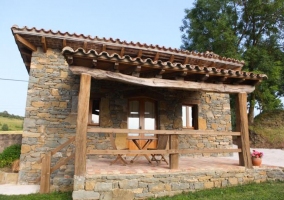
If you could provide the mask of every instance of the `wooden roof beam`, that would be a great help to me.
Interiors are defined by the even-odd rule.
[[[174,59],[174,55],[172,54],[169,60],[169,62],[173,63]]]
[[[189,63],[189,57],[185,57],[183,65],[184,64],[185,65]]]
[[[87,50],[87,41],[84,41],[83,44],[83,48],[86,52]]]
[[[17,34],[15,34],[16,41],[18,41],[19,42],[32,51],[37,51],[37,47],[32,44],[28,41],[19,35]]]
[[[46,38],[45,37],[41,37],[42,48],[44,52],[45,54],[47,50]]]
[[[106,44],[103,44],[102,47],[102,52],[105,52],[106,50]]]

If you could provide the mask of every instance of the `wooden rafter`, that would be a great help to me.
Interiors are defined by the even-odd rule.
[[[175,55],[174,57],[173,53],[170,57],[169,61],[172,63],[173,63]]]
[[[159,54],[160,56],[159,52],[156,52],[154,59],[154,61],[157,61],[159,58]]]
[[[126,48],[122,47],[120,53],[121,58],[123,56],[124,56],[125,49]]]
[[[199,79],[203,82],[205,81],[209,78],[209,74],[203,74],[201,78]]]
[[[17,34],[15,34],[16,41],[20,42],[22,44],[29,49],[33,51],[37,51],[36,45],[35,47],[32,43],[31,43],[19,35]]]
[[[184,64],[185,65],[186,63],[187,65],[189,61],[189,57],[185,57],[183,65]]]
[[[163,73],[164,75],[165,69],[159,69],[158,72],[155,77],[158,78],[162,78]]]
[[[102,52],[105,52],[106,50],[106,44],[103,44],[102,47]]]
[[[143,51],[142,53],[142,49],[141,48],[138,52],[137,57],[141,58]]]
[[[87,41],[84,41],[83,44],[83,48],[86,52],[87,50]]]
[[[66,39],[64,39],[63,38],[62,43],[63,48],[67,46],[66,41]]]
[[[45,54],[47,50],[46,38],[45,37],[41,37],[42,48],[44,52]]]

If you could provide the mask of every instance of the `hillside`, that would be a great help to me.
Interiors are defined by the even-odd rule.
[[[253,126],[250,126],[250,133],[251,147],[272,148],[284,148],[284,110],[276,110],[274,111],[266,112],[256,116]]]
[[[2,112],[0,112],[0,131],[19,131],[23,129],[23,120],[24,118],[20,116],[10,114],[6,111]]]

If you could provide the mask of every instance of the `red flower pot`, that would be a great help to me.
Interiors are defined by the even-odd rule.
[[[258,158],[252,157],[252,165],[255,166],[260,166],[262,163],[262,158]]]

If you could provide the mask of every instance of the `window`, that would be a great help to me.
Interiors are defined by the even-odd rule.
[[[100,99],[92,99],[90,100],[89,109],[89,116],[88,120],[89,124],[95,125],[99,125],[100,107]]]
[[[182,105],[182,124],[183,128],[199,129],[198,128],[197,118],[198,119],[197,105]]]

